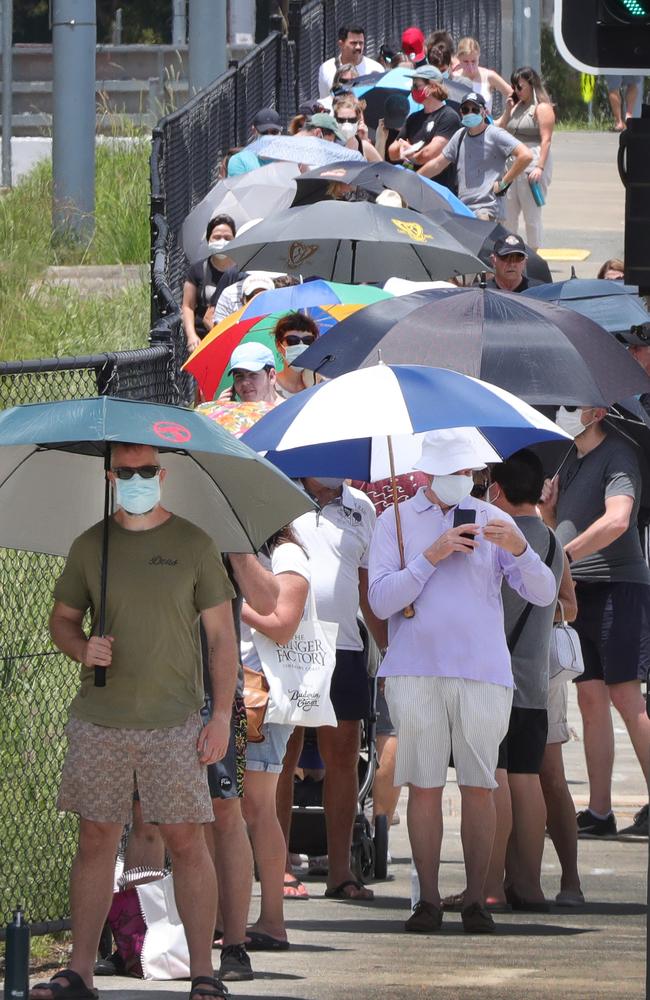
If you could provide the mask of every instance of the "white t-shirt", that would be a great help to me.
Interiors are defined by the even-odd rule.
[[[344,650],[362,650],[363,646],[356,618],[359,607],[359,568],[367,568],[369,548],[376,518],[374,506],[365,494],[344,484],[341,497],[326,505],[322,510],[309,512],[296,519],[292,525],[309,554],[312,571],[312,585],[319,619],[339,623],[337,648]]]
[[[261,553],[258,557],[261,563],[275,575],[291,572],[303,576],[309,584],[310,577],[309,560],[301,547],[292,542],[285,542],[276,546],[270,559]],[[243,665],[257,671],[262,669],[258,653],[253,641],[251,627],[242,620],[240,628],[240,642],[241,660]]]
[[[319,97],[323,98],[329,96],[336,71],[340,66],[338,58],[332,58],[322,63],[319,68],[318,79]],[[356,68],[360,77],[374,72],[386,72],[381,64],[365,56],[364,56]]]

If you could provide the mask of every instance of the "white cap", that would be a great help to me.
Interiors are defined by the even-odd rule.
[[[400,208],[404,208],[405,205],[401,195],[396,191],[394,189],[386,188],[376,197],[376,204],[391,207]]]
[[[262,291],[267,291],[274,290],[275,286],[273,278],[266,274],[259,272],[250,272],[242,283],[242,297],[247,298],[255,292]]]
[[[413,468],[434,475],[449,475],[465,469],[478,470],[485,468],[486,460],[499,460],[492,457],[495,453],[491,447],[475,429],[464,428],[462,429],[448,429],[428,432],[423,439],[421,456]]]
[[[239,345],[233,352],[231,356],[228,368],[228,374],[230,375],[233,369],[238,369],[255,372],[260,371],[266,367],[271,367],[275,368],[275,359],[271,350],[265,345],[259,342],[249,341]]]

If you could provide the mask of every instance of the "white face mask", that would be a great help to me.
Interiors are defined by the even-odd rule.
[[[358,122],[352,122],[346,122],[340,123],[340,128],[346,140],[348,140],[356,136],[358,129]]]
[[[230,259],[224,254],[220,252],[226,247],[229,241],[224,238],[221,238],[208,243],[208,248],[210,252],[210,256],[214,257],[221,263]]]
[[[501,490],[497,483],[490,483],[484,498],[487,503],[494,504],[499,498],[501,494]]]
[[[303,369],[295,365],[295,360],[306,350],[308,345],[304,344],[300,344],[292,346],[287,346],[285,349],[285,357],[288,365],[292,365],[298,371],[302,371]]]
[[[591,420],[588,424],[582,424],[582,409],[568,410],[566,407],[562,406],[558,408],[555,421],[560,428],[575,438],[584,432],[595,421]]]
[[[431,490],[438,498],[442,503],[448,506],[455,506],[471,494],[474,484],[473,477],[470,475],[449,474],[451,475],[434,475],[431,484]]]

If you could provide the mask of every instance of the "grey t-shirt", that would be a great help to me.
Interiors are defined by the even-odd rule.
[[[493,185],[504,173],[507,159],[521,142],[505,130],[493,125],[489,125],[479,135],[471,135],[466,128],[459,129],[452,137],[442,151],[442,155],[447,159],[457,164],[458,197],[469,207],[474,210],[488,210],[496,213],[497,200],[492,191]]]
[[[512,667],[515,686],[512,706],[529,709],[546,709],[548,704],[549,662],[549,648],[556,601],[545,607],[533,606],[523,628],[512,654]],[[521,530],[532,549],[544,560],[549,556],[550,532],[541,519],[535,516],[519,516],[514,518],[517,527]],[[505,633],[509,639],[527,603],[504,582],[502,589]],[[555,576],[558,593],[563,570],[564,559],[562,546],[557,541],[556,548],[550,568]]]
[[[621,536],[600,551],[572,563],[572,575],[576,581],[597,582],[626,582],[650,584],[650,572],[644,559],[637,527],[637,517],[640,501],[641,479],[638,461],[631,445],[614,432],[608,431],[605,438],[598,446],[581,458],[573,453],[560,473],[556,532],[563,547],[605,514],[605,499],[616,496],[629,496],[635,498],[628,528]]]

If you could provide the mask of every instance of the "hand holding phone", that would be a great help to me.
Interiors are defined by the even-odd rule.
[[[476,520],[476,511],[473,509],[462,509],[457,507],[454,512],[453,526],[454,528],[465,525],[475,524]],[[461,537],[473,539],[475,532],[461,532]]]

